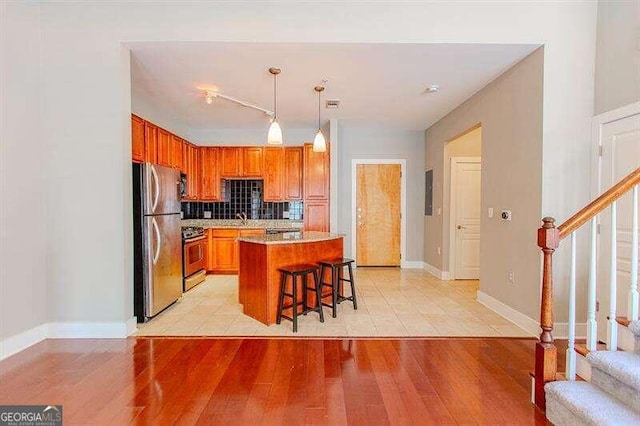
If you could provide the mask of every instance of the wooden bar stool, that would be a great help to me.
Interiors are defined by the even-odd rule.
[[[338,258],[319,262],[321,267],[320,272],[320,287],[323,292],[325,287],[330,287],[332,293],[322,294],[322,300],[331,296],[331,303],[322,303],[322,305],[332,308],[332,317],[336,317],[337,304],[347,300],[352,301],[354,309],[357,310],[357,306],[355,286],[352,269],[352,264],[354,260],[346,258]],[[347,297],[343,297],[343,282],[349,282],[351,287],[351,295]],[[331,282],[324,282],[324,273],[327,268],[331,270]],[[346,265],[348,272],[348,278],[343,278],[343,269]]]
[[[281,282],[278,303],[278,307],[276,323],[280,325],[282,317],[293,322],[293,332],[297,332],[297,316],[301,314],[305,315],[309,312],[318,312],[320,320],[320,322],[324,322],[321,301],[321,289],[318,278],[319,266],[311,264],[299,264],[278,268],[281,275]],[[298,282],[298,277],[302,277],[302,312],[298,313],[298,296],[297,292]],[[314,291],[316,301],[315,306],[309,306],[307,295],[308,291]],[[291,276],[292,288],[291,293],[286,293],[287,278]],[[292,316],[290,317],[283,314],[283,310],[292,308]],[[309,286],[308,275],[313,275],[313,285]],[[290,304],[285,305],[285,297],[291,300]]]

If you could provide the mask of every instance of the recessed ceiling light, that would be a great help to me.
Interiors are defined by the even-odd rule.
[[[423,93],[432,93],[437,92],[440,90],[440,86],[438,85],[430,85],[426,87]]]

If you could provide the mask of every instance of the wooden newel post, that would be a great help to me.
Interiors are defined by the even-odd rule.
[[[557,349],[553,342],[553,283],[552,256],[560,241],[559,231],[554,224],[555,220],[550,217],[544,217],[542,228],[539,228],[537,237],[538,245],[543,251],[543,267],[540,324],[542,330],[539,341],[536,345],[535,376],[535,402],[538,407],[545,410],[545,403],[544,386],[547,382],[555,380],[557,367]]]

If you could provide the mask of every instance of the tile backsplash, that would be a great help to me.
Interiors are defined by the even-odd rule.
[[[290,202],[263,202],[263,180],[223,180],[222,196],[225,201],[221,202],[182,202],[182,211],[184,219],[199,219],[209,215],[205,212],[210,212],[211,219],[236,219],[236,214],[244,212],[249,219],[281,219],[302,220],[303,205],[302,201]]]

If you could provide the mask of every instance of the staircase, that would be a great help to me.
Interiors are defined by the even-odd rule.
[[[640,321],[632,321],[625,331],[633,335],[634,346],[631,351],[587,351],[584,361],[590,369],[590,381],[553,381],[545,384],[546,404],[546,416],[554,425],[640,425]]]
[[[533,397],[536,405],[545,411],[549,421],[556,425],[640,425],[640,332],[638,278],[639,248],[639,232],[638,221],[640,172],[639,168],[556,228],[554,218],[544,217],[543,225],[538,231],[538,244],[543,253],[543,271],[540,326],[542,330],[539,341],[536,345],[536,363],[534,375]],[[571,254],[569,274],[568,347],[566,354],[566,371],[564,375],[557,374],[557,351],[553,337],[553,281],[552,256],[563,240],[569,237],[571,242]],[[590,222],[589,278],[585,288],[587,295],[586,346],[576,345],[576,253],[577,229]],[[602,320],[600,325],[606,328],[606,348],[598,345],[597,294],[608,294],[607,320]],[[618,200],[626,195],[622,202],[627,211],[631,211],[631,218],[623,218],[632,224],[628,229],[618,224]],[[608,235],[598,235],[600,213],[608,209]],[[618,246],[630,252],[627,270],[619,265]],[[618,296],[619,287],[628,289],[626,302]],[[601,246],[609,247],[610,253],[596,253]],[[626,311],[623,316],[618,316],[620,307],[626,303]],[[603,261],[607,265],[599,271]]]

